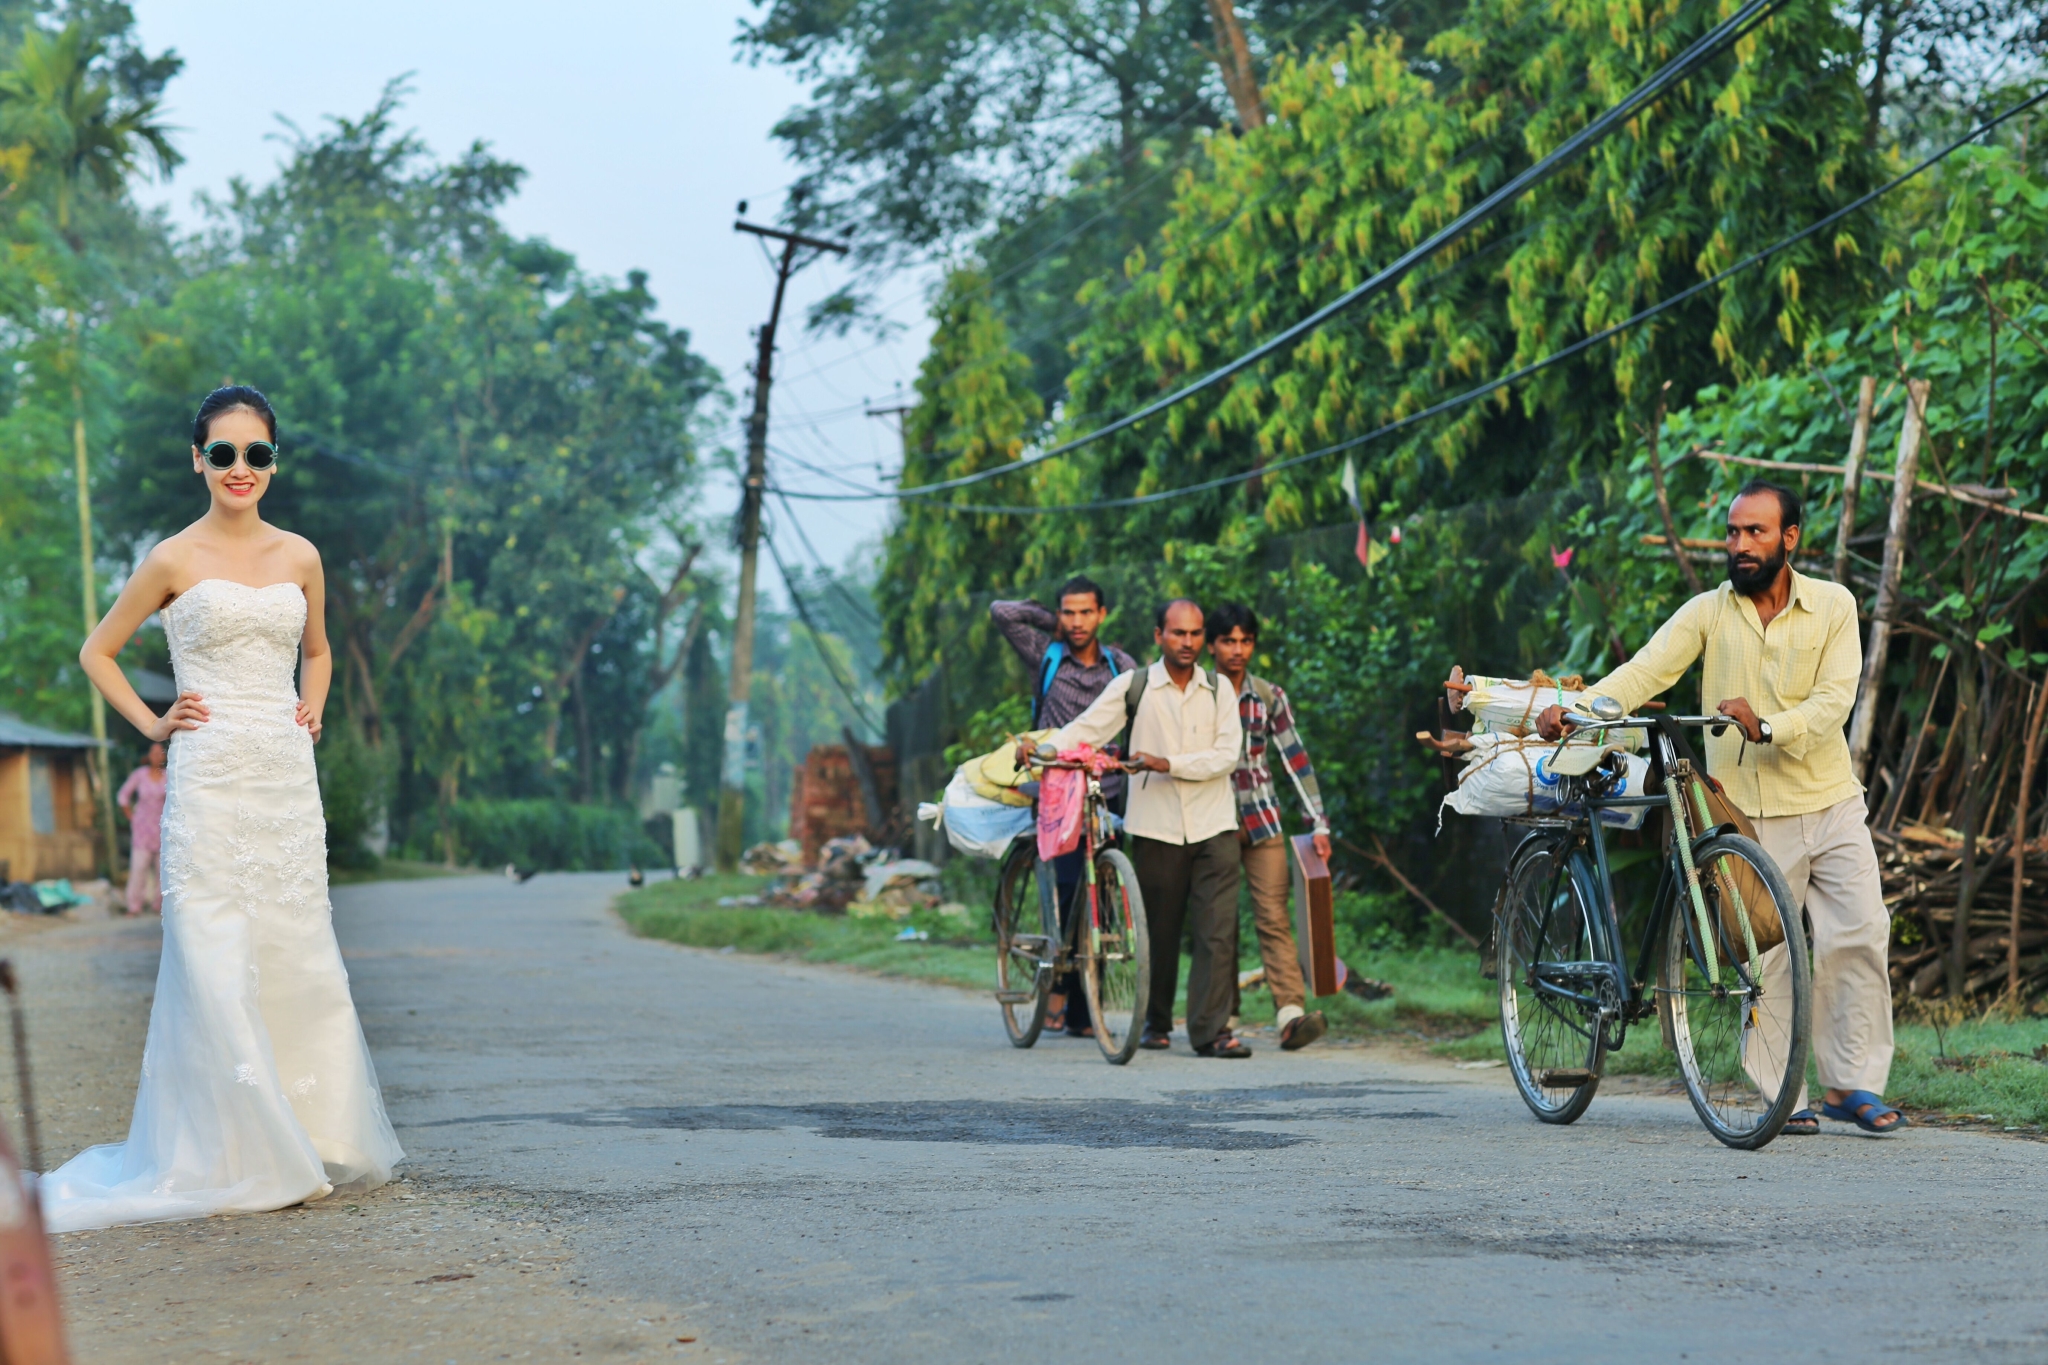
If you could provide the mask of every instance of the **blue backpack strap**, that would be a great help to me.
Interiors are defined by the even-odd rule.
[[[1058,669],[1065,656],[1066,650],[1063,642],[1056,640],[1048,644],[1042,663],[1041,677],[1032,702],[1032,726],[1034,730],[1041,728],[1043,705]]]

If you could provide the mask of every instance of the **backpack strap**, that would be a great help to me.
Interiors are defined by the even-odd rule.
[[[1274,692],[1271,684],[1263,679],[1247,674],[1247,681],[1251,689],[1270,716],[1274,704]]]
[[[1119,738],[1120,752],[1127,758],[1131,751],[1130,742],[1136,716],[1149,680],[1149,667],[1140,664],[1133,671],[1125,696],[1126,724]]]
[[[1044,703],[1058,669],[1065,656],[1066,650],[1063,642],[1056,640],[1049,643],[1043,658],[1039,685],[1034,695],[1032,705],[1032,729],[1039,729]]]

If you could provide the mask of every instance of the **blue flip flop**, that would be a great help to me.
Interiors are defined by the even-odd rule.
[[[1853,1123],[1865,1132],[1877,1135],[1886,1135],[1909,1126],[1910,1120],[1896,1109],[1885,1104],[1881,1097],[1867,1090],[1849,1091],[1843,1103],[1824,1102],[1820,1111],[1827,1117],[1834,1120]],[[1880,1127],[1874,1120],[1895,1114],[1899,1116],[1896,1122]],[[1867,1106],[1874,1111],[1867,1116],[1860,1111]]]
[[[1799,1111],[1789,1117],[1781,1131],[1785,1135],[1801,1136],[1808,1135],[1817,1135],[1819,1131],[1819,1117],[1812,1109],[1808,1108]]]

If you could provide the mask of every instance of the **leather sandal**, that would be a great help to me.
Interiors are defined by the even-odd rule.
[[[1298,1016],[1290,1021],[1280,1034],[1280,1045],[1283,1050],[1294,1051],[1305,1047],[1325,1034],[1328,1027],[1325,1015],[1320,1010]]]
[[[1139,1044],[1142,1049],[1149,1050],[1166,1050],[1171,1048],[1171,1033],[1162,1033],[1147,1029],[1143,1034]]]
[[[1226,1030],[1209,1043],[1195,1049],[1196,1054],[1202,1057],[1236,1059],[1247,1058],[1253,1055],[1251,1048]]]

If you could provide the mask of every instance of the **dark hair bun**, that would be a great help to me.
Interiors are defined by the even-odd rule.
[[[277,437],[277,419],[270,403],[261,391],[248,385],[228,385],[216,389],[204,397],[194,421],[192,444],[201,448],[207,443],[211,421],[223,413],[238,409],[251,411],[265,421],[270,440],[275,444]]]

